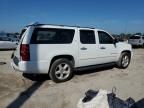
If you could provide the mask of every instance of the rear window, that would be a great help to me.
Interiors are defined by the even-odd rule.
[[[140,39],[140,37],[138,36],[134,36],[130,37],[130,39]]]
[[[20,32],[20,37],[19,37],[21,40],[22,35],[25,33],[26,29],[22,29],[21,34]]]
[[[67,44],[72,43],[75,31],[76,30],[68,29],[61,29],[45,28],[35,28],[35,29],[32,36],[31,41],[32,44]]]

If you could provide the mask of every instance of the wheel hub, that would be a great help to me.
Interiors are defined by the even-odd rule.
[[[57,78],[61,80],[65,79],[69,76],[70,72],[70,66],[69,65],[65,63],[62,63],[60,64],[56,67],[55,74]]]
[[[125,55],[122,60],[122,64],[125,68],[129,63],[129,57],[126,55]]]

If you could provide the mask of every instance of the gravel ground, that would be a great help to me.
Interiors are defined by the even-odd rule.
[[[133,52],[133,58],[132,58],[130,66],[126,69],[118,69],[114,67],[98,69],[83,71],[75,72],[76,74],[73,78],[73,79],[64,83],[61,83],[57,84],[51,81],[47,75],[41,75],[37,76],[31,75],[23,75],[22,73],[14,71],[11,67],[10,64],[10,56],[12,52],[13,51],[0,51],[0,62],[6,62],[6,64],[0,64],[0,108],[20,108],[18,107],[27,108],[76,108],[77,103],[80,98],[83,97],[85,92],[89,89],[97,90],[101,88],[102,89],[110,90],[115,86],[117,89],[116,93],[118,97],[125,100],[129,97],[131,97],[137,101],[143,100],[144,102],[144,49],[139,48],[141,49],[134,49]],[[144,105],[143,107],[140,108],[144,108]]]

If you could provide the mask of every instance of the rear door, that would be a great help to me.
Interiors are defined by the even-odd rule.
[[[99,55],[98,50],[98,46],[96,42],[95,31],[94,29],[89,30],[85,29],[81,29],[77,30],[79,31],[79,66],[86,66],[98,64],[100,63],[100,61],[98,57]]]
[[[116,44],[114,44],[114,38],[110,35],[107,33],[103,31],[99,31],[97,32],[98,34],[97,33],[99,40],[99,48],[98,46],[99,54],[99,58],[101,58],[101,63],[107,63],[117,61],[118,52],[116,46]]]

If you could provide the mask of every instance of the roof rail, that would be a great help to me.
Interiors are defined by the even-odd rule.
[[[54,24],[41,24],[38,22],[33,22],[35,23],[31,23],[25,27],[33,26],[37,26],[46,25],[57,26],[61,26],[65,27],[63,26],[70,27],[74,27],[81,28],[85,28],[96,29],[93,27],[84,27],[76,25],[75,26],[67,25]]]
[[[34,22],[29,24],[25,27],[32,26],[36,26],[40,24],[39,22]]]
[[[95,27],[85,27],[81,26],[78,28],[86,28],[95,29]]]

